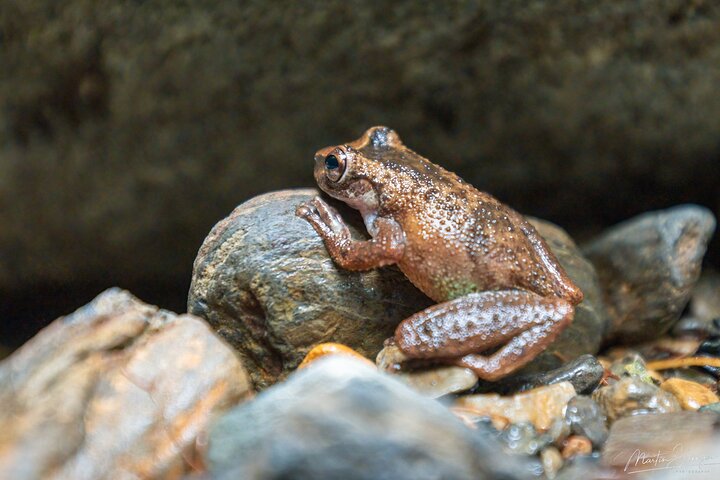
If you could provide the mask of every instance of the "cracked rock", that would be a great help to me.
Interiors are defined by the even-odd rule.
[[[0,478],[24,479],[29,478],[88,480],[99,478],[161,478],[171,474],[181,475],[201,468],[194,446],[214,414],[252,395],[249,378],[235,353],[214,335],[202,320],[188,315],[176,315],[143,303],[124,291],[111,288],[71,315],[58,319],[0,364]]]

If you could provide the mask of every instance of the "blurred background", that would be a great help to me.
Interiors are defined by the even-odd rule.
[[[370,125],[385,124],[395,129],[408,146],[525,213],[558,223],[581,242],[605,227],[644,211],[692,201],[720,213],[720,5],[714,0],[506,0],[423,2],[310,1],[46,0],[3,0],[0,4],[0,344],[13,349],[54,318],[78,308],[108,286],[120,285],[149,303],[184,312],[194,257],[208,230],[242,201],[265,191],[312,185],[312,153],[321,147],[355,139]],[[708,263],[720,263],[717,239],[709,246]]]

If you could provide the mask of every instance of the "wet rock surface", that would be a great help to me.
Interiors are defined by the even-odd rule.
[[[233,350],[217,338],[202,320],[188,315],[178,316],[145,304],[123,291],[113,288],[71,315],[58,319],[0,365],[0,477],[10,479],[50,478],[65,479],[126,478],[166,478],[196,471],[201,465],[196,447],[196,440],[203,436],[210,420],[221,411],[252,396],[250,380]]]
[[[626,221],[608,230],[595,240],[583,247],[583,251],[595,266],[604,289],[604,294],[611,320],[607,338],[627,342],[647,340],[657,337],[669,330],[678,319],[690,296],[691,290],[700,275],[701,263],[709,240],[715,228],[715,218],[709,210],[695,205],[684,205],[665,210],[646,213]]]
[[[605,414],[597,403],[591,398],[587,396],[579,395],[569,400],[565,414],[565,418],[570,427],[571,433],[583,436],[589,439],[595,447],[603,446],[608,434]]]
[[[574,388],[569,382],[562,382],[557,384],[541,387],[508,397],[502,397],[497,394],[476,394],[462,396],[456,400],[455,406],[468,410],[478,416],[496,417],[507,418],[511,423],[516,424],[529,421],[537,430],[544,431],[550,429],[555,421],[563,418],[568,401],[576,395]]]
[[[598,384],[603,376],[604,369],[595,356],[587,354],[580,356],[556,369],[545,372],[516,375],[494,383],[488,382],[483,382],[476,388],[476,392],[484,392],[493,391],[505,395],[529,390],[540,386],[553,384],[566,381],[572,384],[576,392],[580,394],[591,392]]]
[[[661,389],[652,383],[635,376],[628,376],[614,382],[607,386],[601,387],[593,392],[592,397],[602,408],[609,422],[613,422],[620,418],[628,416],[676,412],[681,410],[680,404],[673,395]]]
[[[653,468],[653,463],[660,467],[680,469],[675,474],[687,475],[687,469],[700,467],[696,459],[690,457],[693,448],[711,440],[717,419],[713,413],[683,412],[655,415],[642,415],[623,418],[613,424],[607,441],[602,452],[602,463],[607,466],[618,468],[630,476]],[[718,467],[715,463],[711,468],[717,476]]]
[[[240,478],[269,479],[274,478],[421,479],[442,478],[465,479],[494,478],[524,478],[529,477],[531,462],[522,458],[506,456],[496,441],[466,427],[441,404],[417,394],[391,377],[379,373],[359,361],[337,356],[321,359],[259,395],[254,401],[234,409],[217,421],[209,436],[209,470],[213,478],[222,479]]]
[[[671,378],[661,384],[662,389],[674,395],[679,402],[681,407],[686,410],[697,410],[701,407],[710,404],[720,402],[718,396],[707,387],[698,383],[678,378]]]
[[[395,268],[391,267],[358,273],[341,270],[330,259],[322,241],[309,224],[295,215],[295,206],[319,194],[314,189],[288,190],[261,195],[239,206],[225,219],[217,224],[206,239],[197,255],[188,301],[188,311],[206,319],[218,333],[239,351],[255,384],[260,388],[266,387],[296,368],[308,351],[317,344],[330,341],[345,344],[368,358],[375,358],[385,339],[393,335],[396,326],[401,320],[432,303]],[[354,218],[353,234],[362,239],[364,229],[358,212],[334,203],[350,223]]]

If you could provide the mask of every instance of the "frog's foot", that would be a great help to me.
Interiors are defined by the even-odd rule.
[[[401,258],[404,251],[405,241],[404,233],[399,225],[393,219],[379,218],[375,220],[375,234],[372,239],[365,241],[359,241],[353,239],[347,226],[338,212],[319,197],[315,197],[310,201],[299,205],[296,210],[296,215],[308,221],[323,240],[332,259],[341,267],[348,270],[366,270],[395,263]]]
[[[574,305],[558,297],[543,297],[528,291],[516,290],[504,290],[474,293],[431,307],[412,316],[400,323],[395,334],[396,341],[401,350],[412,358],[434,358],[472,369],[480,378],[491,381],[496,380],[518,369],[529,362],[545,349],[572,320],[574,312]],[[503,345],[498,351],[488,356],[476,354]]]

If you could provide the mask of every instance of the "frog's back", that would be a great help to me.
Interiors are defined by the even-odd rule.
[[[522,287],[543,296],[554,296],[563,298],[574,304],[581,302],[584,295],[571,280],[545,241],[531,224],[518,212],[488,194],[478,191],[477,202],[473,207],[474,214],[471,232],[476,270],[474,276],[480,289],[494,289]]]

